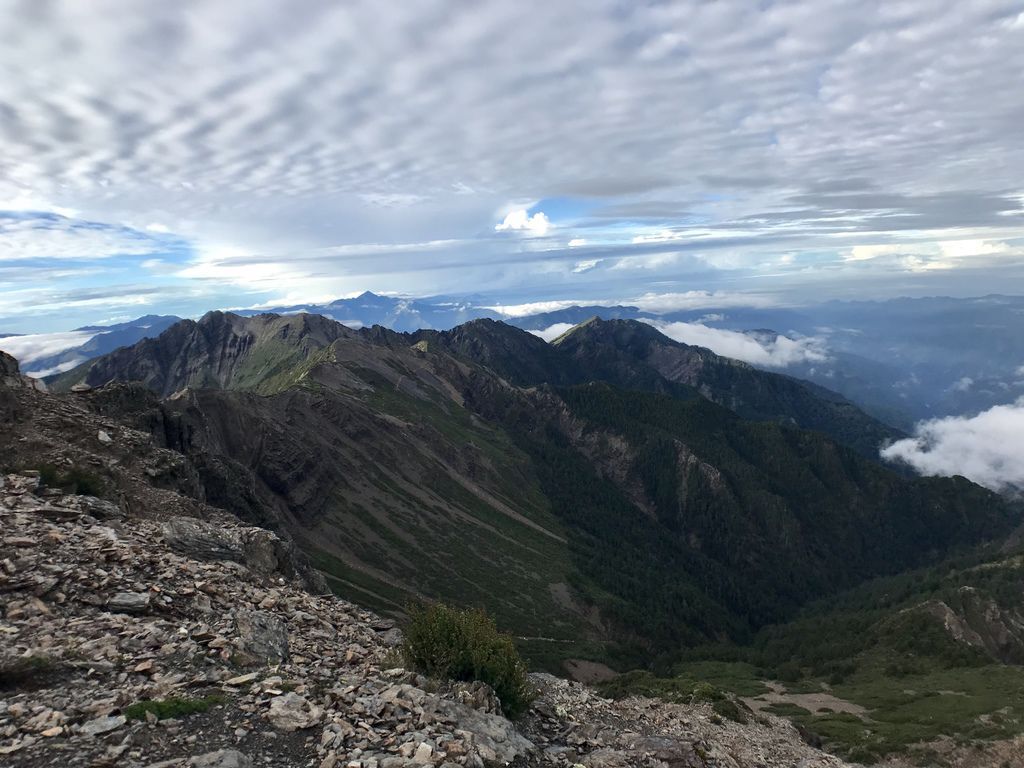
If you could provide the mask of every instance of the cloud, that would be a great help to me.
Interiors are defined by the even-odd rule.
[[[529,332],[549,342],[560,336],[575,326],[571,323],[556,323],[544,329],[538,330],[530,330]]]
[[[68,218],[60,215],[32,213],[12,215],[0,211],[0,262],[51,259],[71,259],[80,260],[103,259],[121,255],[147,255],[166,250],[166,242],[128,228]]]
[[[24,367],[38,360],[52,356],[81,345],[97,334],[93,331],[75,331],[71,332],[44,334],[34,334],[0,338],[0,349],[16,358]]]
[[[758,366],[774,368],[784,368],[798,363],[827,361],[829,357],[824,341],[816,337],[793,339],[780,335],[770,338],[710,327],[700,323],[647,321],[671,339],[690,345],[705,347],[720,355],[740,360]]]
[[[974,379],[968,376],[964,376],[955,382],[952,386],[952,390],[959,392],[968,392],[974,384]]]
[[[30,371],[26,371],[25,374],[32,377],[41,379],[51,375],[65,372],[74,368],[86,361],[86,357],[77,357],[62,363],[51,367]]]
[[[508,213],[502,222],[495,226],[495,231],[522,231],[530,235],[541,236],[545,235],[551,227],[551,223],[545,213],[539,211],[530,216],[526,209],[517,209]]]
[[[786,289],[805,298],[840,293],[867,274],[888,291],[918,294],[963,290],[963,270],[978,269],[974,284],[1024,290],[1024,255],[999,247],[1023,235],[1024,137],[1019,129],[1020,73],[1024,68],[1019,9],[1012,3],[948,3],[939,14],[927,0],[793,3],[706,2],[641,3],[595,0],[582,15],[574,4],[410,0],[382,15],[371,0],[309,0],[298,15],[274,0],[133,4],[119,0],[20,2],[0,17],[0,209],[56,214],[105,225],[111,229],[10,232],[3,259],[107,260],[109,253],[161,256],[119,227],[179,238],[196,254],[218,246],[237,249],[250,257],[193,264],[174,278],[225,303],[235,301],[240,278],[253,304],[278,280],[288,293],[389,289],[406,292],[491,293],[494,303],[528,302],[563,292],[583,296],[734,290],[739,280],[753,292]],[[845,260],[847,250],[905,237],[923,245],[911,252]],[[700,245],[703,266],[653,254]],[[440,241],[465,244],[416,253],[399,245]],[[574,266],[600,258],[623,268],[573,272]],[[553,231],[584,233],[567,247],[550,236]],[[703,248],[730,248],[728,257],[715,261]],[[386,246],[375,254],[350,252],[362,244]],[[65,276],[56,291],[70,293],[80,286]],[[152,272],[145,279],[170,282],[171,274]],[[545,201],[538,213],[522,201]]]
[[[568,246],[571,248],[583,246],[587,244],[587,240],[584,238],[573,238],[568,242]]]
[[[577,262],[573,267],[572,272],[577,274],[585,272],[595,268],[599,264],[604,260],[600,259],[590,259]]]
[[[580,300],[555,300],[551,301],[530,302],[516,305],[495,305],[482,308],[489,309],[507,317],[521,317],[536,314],[556,311],[580,304]]]
[[[1024,489],[1024,397],[1012,404],[997,406],[971,417],[949,417],[918,423],[913,437],[897,441],[881,450],[882,459],[906,463],[922,474],[943,476],[962,475],[993,490]]]
[[[649,311],[661,313],[689,309],[744,307],[765,307],[777,305],[777,300],[769,295],[754,293],[732,293],[701,290],[692,290],[683,292],[647,293],[629,300],[628,303]]]

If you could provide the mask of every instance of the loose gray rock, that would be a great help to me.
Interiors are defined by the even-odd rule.
[[[121,715],[98,718],[85,723],[80,727],[79,732],[84,735],[91,736],[98,736],[118,729],[122,727],[126,724],[126,717]]]
[[[187,764],[193,768],[252,768],[253,762],[248,756],[236,750],[230,749],[224,749],[191,758]]]
[[[113,612],[135,614],[148,612],[151,604],[151,597],[149,593],[126,592],[119,592],[111,597],[107,602],[106,606],[108,610]]]

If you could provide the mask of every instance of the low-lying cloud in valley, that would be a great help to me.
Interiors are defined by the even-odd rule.
[[[1024,397],[1011,404],[996,406],[971,417],[948,417],[921,422],[916,428],[914,436],[896,442],[882,449],[880,454],[884,459],[906,463],[924,475],[962,475],[977,483],[997,491],[1024,489]]]
[[[23,367],[38,360],[52,356],[81,345],[96,335],[96,331],[71,331],[61,333],[35,334],[7,337],[0,339],[0,349],[18,360]]]
[[[826,362],[829,358],[823,339],[815,337],[791,338],[781,335],[772,337],[716,328],[699,323],[671,322],[650,322],[668,337],[686,344],[705,347],[720,355],[744,361],[754,365],[775,368],[783,368],[804,362]]]
[[[550,342],[557,338],[575,326],[571,323],[556,323],[542,330],[531,330],[530,332],[538,336],[548,342]]]
[[[705,347],[722,356],[740,360],[758,366],[772,368],[783,368],[802,363],[826,362],[830,359],[823,339],[816,337],[790,338],[785,336],[765,333],[747,333],[710,327],[702,323],[668,322],[640,318],[642,322],[648,323],[673,340],[690,345]],[[531,332],[549,342],[571,329],[574,324],[562,322]],[[710,315],[709,320],[722,319],[722,315]]]

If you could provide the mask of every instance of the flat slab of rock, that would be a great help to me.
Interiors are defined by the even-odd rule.
[[[81,734],[89,736],[99,736],[116,730],[124,726],[127,721],[125,716],[121,715],[116,716],[102,717],[87,722],[80,726],[79,731]]]
[[[111,597],[107,602],[106,606],[109,611],[113,612],[133,614],[145,613],[149,610],[151,602],[151,598],[149,593],[128,592],[120,592]]]

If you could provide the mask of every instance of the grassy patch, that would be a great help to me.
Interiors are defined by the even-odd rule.
[[[220,696],[210,696],[196,699],[174,697],[162,700],[151,700],[141,701],[129,706],[122,711],[128,720],[145,720],[148,713],[152,713],[158,720],[177,719],[193,714],[205,712],[212,707],[224,703],[224,698]]]
[[[827,748],[851,760],[870,764],[894,753],[913,755],[922,748],[916,746],[946,736],[962,742],[1010,738],[1024,732],[1024,668],[995,664],[946,669],[927,659],[894,660],[885,654],[866,659],[861,669],[833,689],[834,696],[864,706],[868,712],[862,717],[847,713],[833,712],[815,715],[791,704],[774,704],[767,710],[788,718],[820,737]],[[890,674],[895,667],[904,670],[898,677]]]

